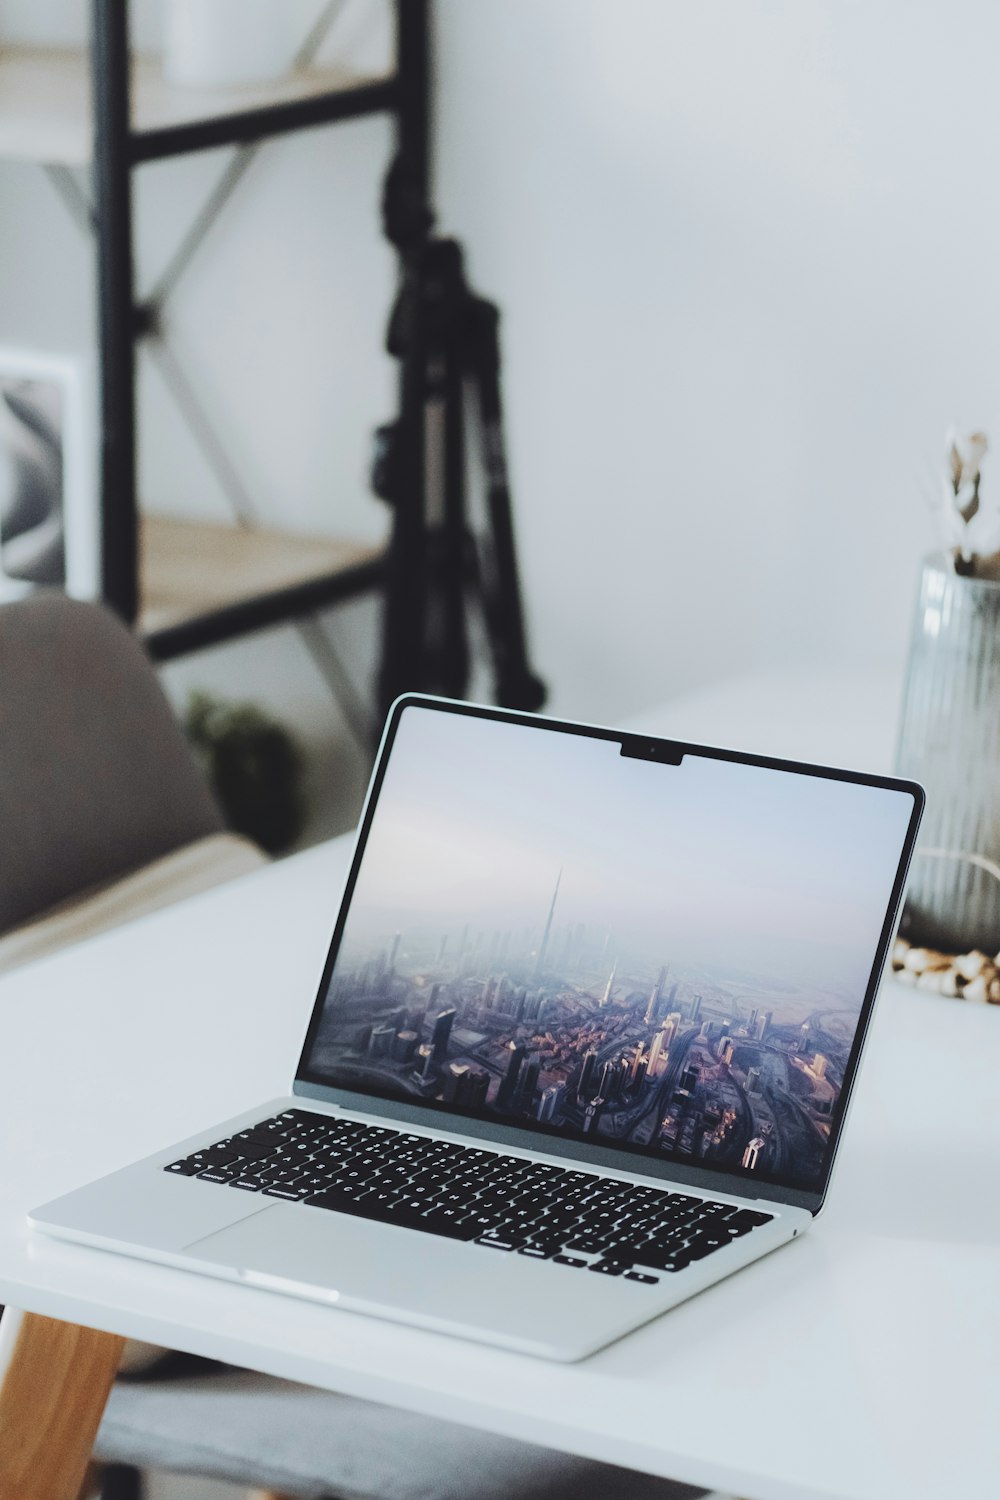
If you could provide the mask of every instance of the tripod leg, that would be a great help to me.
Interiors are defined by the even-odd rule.
[[[469,336],[479,410],[490,541],[482,545],[482,588],[484,611],[495,664],[497,701],[501,706],[536,711],[545,703],[546,686],[529,667],[503,436],[499,370],[498,310],[485,299],[470,299]]]
[[[396,431],[396,492],[393,498],[393,519],[385,566],[382,661],[379,685],[379,701],[382,717],[399,693],[420,686],[427,594],[427,534],[425,508],[425,417],[426,347],[420,295],[412,295],[406,351],[401,355],[400,414]]]
[[[465,451],[463,425],[461,369],[451,337],[435,345],[429,355],[425,416],[425,502],[427,561],[425,615],[419,678],[413,685],[421,690],[455,698],[462,697],[467,688],[469,663],[465,609],[464,564],[465,520]]]
[[[444,378],[443,480],[444,486],[439,582],[443,639],[440,654],[442,692],[453,697],[463,697],[468,688],[469,666],[466,614],[466,490],[464,422],[464,384],[460,360],[453,342],[446,355]]]
[[[395,512],[386,599],[386,642],[383,705],[386,709],[395,693],[409,688],[461,698],[467,689],[469,670],[466,606],[467,560],[463,316],[467,301],[460,260],[449,241],[430,244],[412,263],[390,325],[389,349],[402,360],[403,416],[391,433],[389,470],[376,480],[376,490],[392,502]]]

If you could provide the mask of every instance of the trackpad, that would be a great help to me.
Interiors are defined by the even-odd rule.
[[[578,1277],[518,1256],[499,1256],[475,1246],[301,1204],[278,1203],[239,1223],[204,1236],[186,1247],[193,1262],[234,1271],[245,1281],[271,1291],[295,1295],[454,1334],[497,1342],[534,1354],[550,1353],[561,1342],[568,1348],[581,1343],[580,1326],[590,1318],[613,1329],[620,1316],[621,1285],[591,1277],[598,1285],[582,1295]]]
[[[293,1283],[325,1291],[351,1301],[381,1306],[437,1305],[441,1299],[437,1289],[448,1285],[453,1296],[456,1286],[468,1279],[481,1299],[482,1252],[438,1238],[301,1205],[278,1203],[236,1224],[204,1236],[188,1245],[185,1252],[195,1259],[235,1269],[250,1280]]]
[[[264,1206],[235,1223],[201,1236],[187,1244],[184,1249],[198,1258],[237,1266],[241,1268],[261,1266],[265,1251],[279,1242],[287,1248],[288,1224],[284,1220],[285,1228],[276,1235],[273,1231],[262,1236],[250,1232],[250,1225],[263,1220],[272,1220],[285,1205],[267,1202]]]

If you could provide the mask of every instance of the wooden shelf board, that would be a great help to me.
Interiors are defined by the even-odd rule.
[[[72,166],[88,166],[92,157],[89,57],[84,50],[33,49],[0,45],[0,159]],[[163,79],[159,57],[136,57],[132,61],[133,128],[140,131],[159,129],[257,108],[307,99],[387,78],[387,73],[359,75],[343,68],[327,67],[298,72],[279,82],[250,87],[209,90],[170,87]]]
[[[343,571],[381,556],[382,546],[146,515],[141,520],[141,604],[140,629],[144,633],[160,630],[241,601]]]

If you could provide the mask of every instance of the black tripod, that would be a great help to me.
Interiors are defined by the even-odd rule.
[[[387,348],[401,363],[401,417],[377,431],[372,483],[376,494],[395,508],[388,556],[380,701],[383,712],[400,691],[419,690],[460,698],[467,692],[470,666],[468,605],[478,601],[492,660],[497,703],[530,711],[542,707],[547,690],[528,664],[504,447],[499,377],[498,310],[493,304],[472,294],[465,280],[460,245],[451,239],[428,239],[423,234],[411,237],[403,283],[390,320]],[[475,531],[468,521],[465,422],[473,413],[478,425],[485,494],[485,524]],[[390,172],[385,205],[386,233],[399,246],[409,227],[405,215],[393,217],[393,176]]]

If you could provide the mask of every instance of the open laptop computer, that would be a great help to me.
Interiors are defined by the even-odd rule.
[[[576,1360],[804,1232],[823,1205],[924,799],[916,784],[410,695],[396,702],[387,722],[315,1006],[290,1093],[34,1210],[30,1222],[48,1234],[553,1359]]]

